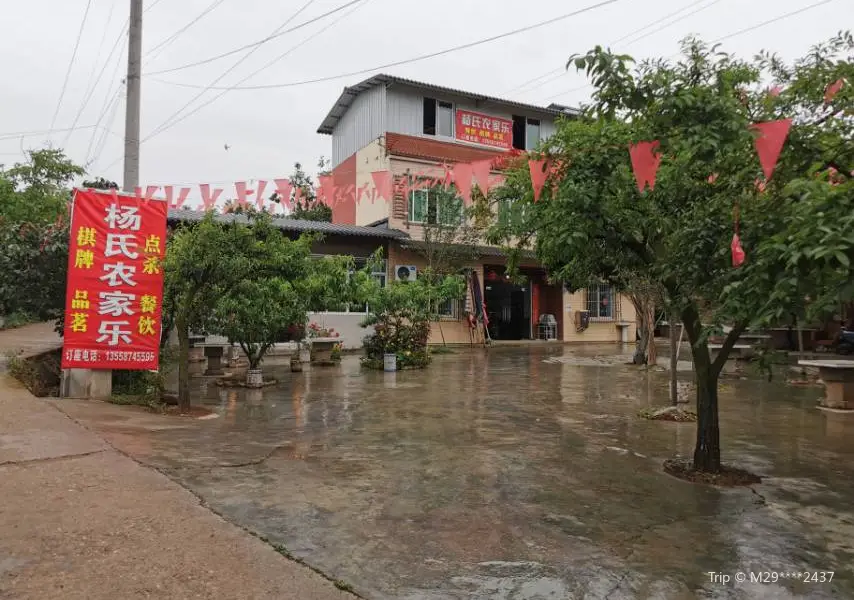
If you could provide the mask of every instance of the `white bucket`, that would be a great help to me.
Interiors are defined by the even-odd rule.
[[[261,387],[263,384],[263,377],[262,370],[258,369],[252,369],[247,371],[246,378],[246,385],[252,387]]]
[[[396,354],[392,353],[385,353],[384,356],[384,372],[395,372],[397,369],[396,358]]]

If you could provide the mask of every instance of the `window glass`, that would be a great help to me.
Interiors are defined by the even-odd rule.
[[[438,104],[436,122],[437,135],[449,137],[453,137],[453,124],[454,116],[453,105],[450,103],[439,101]]]
[[[604,318],[609,319],[613,318],[614,313],[613,302],[613,290],[610,285],[602,284],[597,284],[589,287],[587,291],[587,309],[591,318]]]
[[[525,149],[530,151],[536,148],[540,141],[540,121],[536,119],[527,119]]]
[[[428,212],[428,190],[412,190],[409,205],[409,222],[422,223],[426,220]]]

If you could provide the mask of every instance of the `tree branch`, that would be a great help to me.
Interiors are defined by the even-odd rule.
[[[714,362],[711,367],[715,378],[719,375],[729,355],[740,336],[747,329],[747,322],[743,321],[735,324],[727,336]]]

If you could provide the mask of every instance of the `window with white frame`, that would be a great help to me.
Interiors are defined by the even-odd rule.
[[[423,103],[423,127],[422,131],[426,135],[450,137],[454,137],[454,106],[452,103],[431,98],[425,97]]]
[[[408,216],[408,222],[435,225],[456,225],[461,224],[464,217],[462,199],[450,193],[433,189],[424,189],[420,190],[412,190],[410,194]]]
[[[453,137],[454,119],[454,111],[453,104],[448,102],[438,101],[437,106],[436,129],[439,136]]]
[[[540,120],[536,119],[528,118],[526,125],[525,148],[528,151],[535,149],[539,143],[541,138],[540,129]]]
[[[614,319],[614,290],[610,285],[604,284],[595,284],[587,287],[587,310],[591,319],[611,320]]]

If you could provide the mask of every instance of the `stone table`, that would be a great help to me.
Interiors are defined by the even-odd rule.
[[[207,368],[203,375],[208,376],[221,376],[225,374],[223,367],[222,360],[225,352],[225,348],[223,345],[211,344],[199,344],[203,349],[205,358],[207,359]]]
[[[341,341],[341,338],[329,337],[319,337],[315,338],[308,338],[311,350],[311,362],[314,363],[328,364],[332,363],[332,352],[335,345]]]
[[[825,384],[825,397],[820,406],[826,408],[841,410],[854,410],[854,360],[830,359],[826,360],[802,360],[798,361],[798,366],[815,367],[819,369],[819,375]]]

